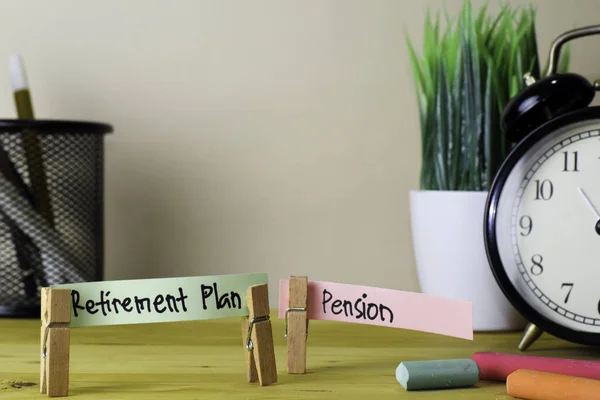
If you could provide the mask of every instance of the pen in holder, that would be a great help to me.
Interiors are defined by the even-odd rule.
[[[78,121],[16,119],[18,120],[0,120],[0,317],[24,317],[39,318],[40,308],[40,288],[62,283],[103,280],[104,270],[104,136],[112,131],[112,126],[101,123]],[[33,200],[31,184],[37,180],[36,172],[28,170],[27,156],[23,141],[23,132],[36,135],[42,155],[45,183],[53,218],[49,222],[46,212],[41,212]]]

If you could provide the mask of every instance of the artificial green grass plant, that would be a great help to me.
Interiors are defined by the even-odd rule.
[[[500,127],[500,116],[509,99],[525,87],[523,75],[528,71],[538,80],[540,72],[535,26],[535,10],[531,7],[519,7],[512,9],[507,5],[503,5],[498,15],[493,18],[488,15],[486,5],[474,14],[469,0],[466,0],[457,19],[453,22],[446,13],[446,27],[441,35],[439,16],[433,22],[429,12],[426,16],[423,40],[423,53],[419,58],[408,36],[407,43],[415,81],[420,115],[422,157],[420,188],[424,190],[443,190],[484,191],[488,190],[498,169],[513,146],[505,139]],[[568,52],[564,53],[558,70],[565,70],[568,63]]]

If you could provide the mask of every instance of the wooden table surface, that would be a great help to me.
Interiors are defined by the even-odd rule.
[[[407,392],[395,380],[395,370],[400,361],[470,357],[475,351],[491,351],[517,353],[516,346],[521,333],[477,333],[473,341],[398,329],[325,321],[310,321],[307,355],[307,373],[303,375],[288,375],[286,371],[286,345],[282,320],[272,317],[279,382],[273,385],[264,387],[246,382],[240,323],[238,318],[193,322],[77,328],[71,330],[70,397],[81,399],[314,399],[507,399],[504,383],[480,382],[474,388],[431,391]],[[0,319],[0,397],[7,400],[41,399],[47,396],[39,393],[39,320]],[[600,350],[568,343],[545,334],[525,353],[535,355],[600,359]]]

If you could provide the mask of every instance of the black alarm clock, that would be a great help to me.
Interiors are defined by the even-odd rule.
[[[508,300],[530,322],[517,348],[524,351],[544,332],[574,343],[600,345],[600,107],[590,105],[599,86],[576,74],[555,72],[561,46],[571,39],[600,33],[600,26],[592,26],[565,32],[552,43],[546,75],[537,82],[529,73],[525,78],[528,86],[508,103],[501,116],[502,130],[508,139],[516,143],[498,171],[491,186],[485,207],[484,238],[487,255],[494,277]]]

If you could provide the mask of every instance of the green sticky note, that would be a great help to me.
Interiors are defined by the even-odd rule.
[[[166,322],[211,319],[240,316],[245,316],[249,314],[246,302],[246,291],[250,286],[268,283],[268,275],[263,273],[206,276],[91,282],[56,285],[50,287],[60,289],[71,289],[71,327]]]

